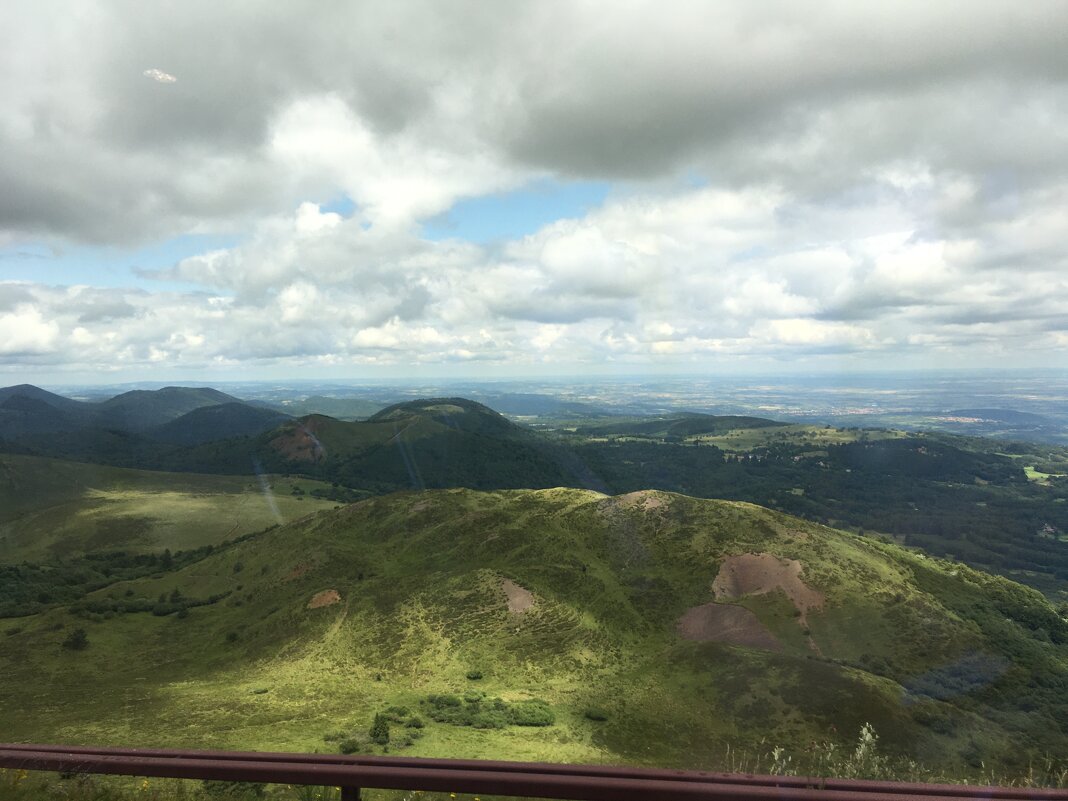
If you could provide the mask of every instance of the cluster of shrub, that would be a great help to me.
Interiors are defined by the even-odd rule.
[[[17,565],[0,565],[0,618],[22,617],[37,614],[51,607],[72,603],[91,593],[116,583],[150,576],[156,578],[198,562],[213,554],[277,528],[275,524],[256,532],[251,532],[215,545],[205,545],[194,549],[172,552],[168,548],[161,553],[132,553],[124,551],[100,551],[44,563],[24,563]],[[118,602],[118,608],[110,601],[88,601],[82,609],[82,614],[108,614],[149,611],[163,616],[196,606],[211,604],[225,597],[227,593],[206,600],[186,599],[180,603],[170,600],[165,596],[155,603],[143,600]],[[243,566],[239,561],[234,567],[234,573],[240,572]]]
[[[431,694],[420,702],[421,711],[433,721],[454,725],[485,729],[498,729],[511,725],[540,727],[553,725],[555,718],[553,711],[544,701],[537,699],[508,703],[497,697],[489,697],[483,692],[471,690],[461,696],[450,694]],[[373,745],[382,746],[407,747],[421,737],[425,725],[424,718],[403,706],[391,706],[375,715],[367,733],[356,731],[338,731],[324,735],[324,742],[336,742],[341,753],[350,754],[364,751]],[[586,714],[592,720],[606,720],[607,714],[595,710]],[[401,728],[401,734],[394,733],[397,727]]]
[[[368,497],[368,492],[356,490],[341,485],[335,481],[330,488],[316,487],[307,492],[299,486],[294,486],[291,494],[299,498],[307,494],[320,499],[333,501],[344,504],[351,504]]]
[[[327,742],[337,742],[340,753],[351,754],[363,751],[373,744],[384,747],[391,745],[402,748],[408,746],[421,737],[425,722],[418,716],[413,714],[406,706],[392,706],[376,714],[370,727],[366,734],[356,731],[340,731],[326,734],[323,739]],[[404,734],[393,735],[391,724],[403,727]]]
[[[73,614],[84,616],[98,615],[108,618],[116,614],[141,613],[148,612],[161,617],[177,613],[180,617],[187,614],[188,609],[213,604],[231,595],[232,589],[201,599],[185,596],[176,588],[170,594],[162,593],[155,602],[147,598],[101,599],[86,600],[71,605],[70,610]],[[127,591],[132,597],[132,590]]]
[[[216,549],[208,545],[196,549],[172,553],[168,549],[160,554],[138,554],[121,551],[100,552],[43,563],[28,563],[0,566],[0,618],[32,615],[58,604],[69,603],[117,582],[131,580],[174,570],[204,559]]]
[[[432,694],[420,703],[426,715],[434,721],[454,725],[486,729],[503,728],[508,725],[531,726],[551,726],[555,721],[554,713],[544,701],[536,699],[509,703],[497,697],[488,697],[482,691],[470,690],[460,696],[449,694]]]

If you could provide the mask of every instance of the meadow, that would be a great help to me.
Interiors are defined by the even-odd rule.
[[[219,543],[335,505],[335,501],[314,497],[313,491],[328,492],[333,489],[329,483],[273,475],[253,476],[222,476],[127,469],[29,456],[2,454],[0,458],[0,564],[47,561],[97,551],[122,551],[137,553],[189,550]]]

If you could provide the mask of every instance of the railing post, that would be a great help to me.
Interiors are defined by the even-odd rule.
[[[340,788],[341,792],[340,801],[360,801],[361,797],[361,792],[359,787],[344,786]]]

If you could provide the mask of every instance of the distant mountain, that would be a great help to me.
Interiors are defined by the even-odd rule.
[[[316,414],[290,423],[262,437],[258,455],[269,470],[300,470],[316,477],[328,478],[350,486],[385,491],[402,488],[467,487],[479,489],[552,487],[565,485],[600,486],[587,477],[574,454],[525,427],[516,424],[484,405],[464,398],[434,398],[399,403],[382,410],[364,422],[345,422]]]
[[[8,387],[0,388],[0,405],[13,398],[21,398],[30,399],[41,402],[55,409],[71,413],[82,412],[89,404],[70,399],[29,384],[22,384]]]
[[[29,385],[0,389],[0,439],[17,440],[25,436],[72,431],[89,424],[92,418],[92,410],[89,405],[70,400]]]
[[[227,403],[243,403],[239,399],[211,388],[166,387],[158,390],[135,390],[124,393],[98,404],[97,424],[129,431],[143,431],[163,424],[199,408]]]
[[[106,432],[142,433],[162,426],[198,409],[220,405],[247,406],[239,399],[210,388],[167,387],[156,391],[134,390],[98,403],[69,399],[31,385],[24,384],[0,389],[0,440],[17,443],[50,455],[106,461],[116,454],[115,447],[105,447],[96,458],[90,449],[116,437]],[[256,410],[239,418],[230,413],[235,429],[227,431],[222,421],[213,426],[205,420],[195,420],[180,427],[200,432],[182,436],[169,429],[160,437],[161,441],[196,444],[211,430],[222,437],[261,432],[267,425],[254,425]],[[260,415],[263,421],[286,419],[276,411]]]
[[[64,415],[23,397],[12,410],[0,408],[0,426],[46,421],[48,428],[0,443],[0,450],[141,469],[245,475],[254,470],[303,475],[363,493],[379,494],[423,488],[531,489],[567,486],[606,492],[657,489],[697,496],[756,502],[822,522],[894,535],[936,554],[948,554],[975,566],[1007,574],[1052,592],[1068,587],[1068,546],[1060,532],[1068,532],[1068,487],[1058,476],[1068,472],[1068,452],[1031,452],[1029,446],[953,436],[782,424],[764,418],[689,414],[584,427],[577,432],[540,432],[509,420],[483,404],[463,398],[433,398],[396,403],[363,422],[348,422],[317,414],[279,422],[261,408],[227,404],[213,413],[210,406],[182,422],[138,432],[96,426],[61,430],[55,421]],[[1025,467],[1051,475],[1040,483],[1029,479]]]
[[[527,436],[529,431],[517,425],[484,404],[463,398],[432,398],[402,402],[386,407],[368,419],[368,423],[392,423],[402,425],[406,427],[426,423],[441,425],[453,430],[496,436]]]
[[[233,437],[254,436],[292,420],[291,416],[280,413],[272,409],[259,408],[240,402],[228,402],[198,408],[171,421],[147,430],[144,434],[152,439],[176,445],[195,445]]]
[[[381,410],[386,404],[362,398],[336,397],[317,395],[306,398],[271,406],[291,416],[298,417],[313,414],[319,414],[349,421],[366,419]]]

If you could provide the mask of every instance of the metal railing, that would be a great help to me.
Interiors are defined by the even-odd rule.
[[[295,753],[239,752],[80,747],[32,744],[0,744],[0,767],[30,770],[341,787],[343,801],[357,801],[361,788],[416,790],[589,801],[825,801],[940,801],[991,799],[1010,801],[1068,801],[1068,789],[1058,789],[906,783],[789,776],[763,776],[660,769],[475,760],[328,755]]]

